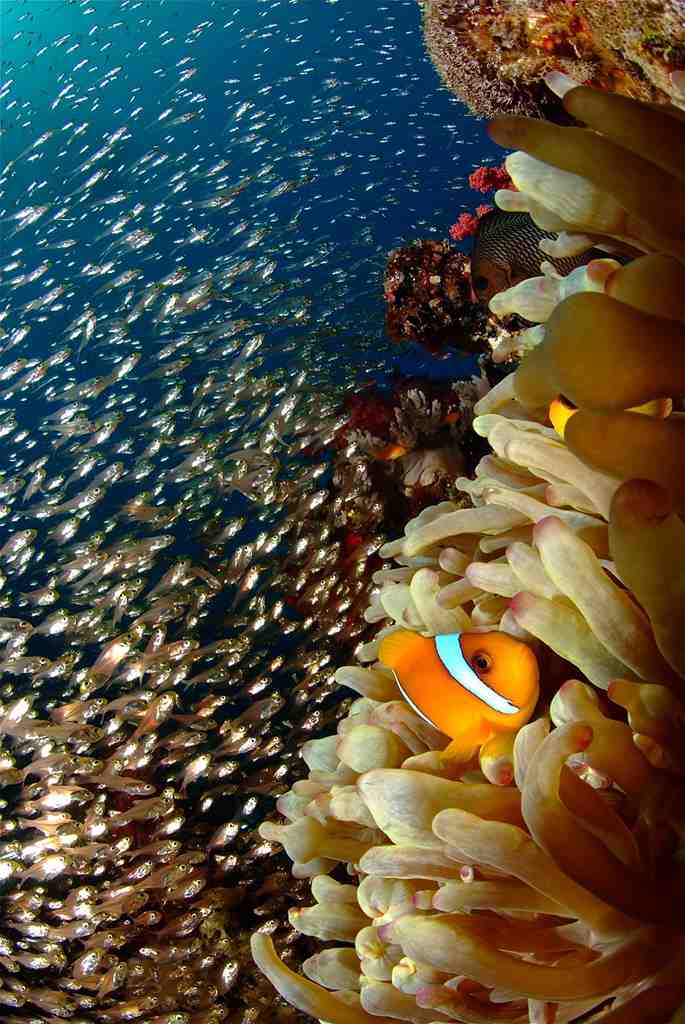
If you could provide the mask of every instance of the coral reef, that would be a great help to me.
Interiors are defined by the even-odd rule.
[[[685,5],[682,0],[621,0],[617,2],[596,3],[591,0],[577,0],[577,11],[587,25],[604,75],[593,83],[611,91],[644,100],[667,101],[683,107],[683,98],[670,80],[670,73],[685,68]]]
[[[349,419],[336,437],[339,455],[336,461],[336,472],[343,472],[343,463],[348,459],[366,462],[366,471],[375,482],[376,490],[385,496],[383,503],[383,521],[386,531],[399,527],[413,507],[424,506],[447,496],[448,488],[459,472],[471,472],[483,450],[471,428],[474,405],[491,386],[482,367],[481,376],[446,384],[420,378],[396,378],[389,390],[373,384],[347,399]],[[358,508],[356,515],[364,515],[364,510]]]
[[[590,0],[569,3],[564,0],[490,0],[476,3],[469,0],[423,0],[424,33],[428,53],[446,86],[476,114],[491,116],[507,112],[528,114],[561,123],[570,123],[562,105],[545,88],[541,79],[547,71],[562,70],[583,82],[634,98],[659,102],[682,102],[669,77],[672,71],[685,68],[685,18],[682,0],[605,0],[601,4]]]
[[[368,638],[369,626],[362,617],[374,586],[373,575],[383,564],[377,553],[387,535],[401,528],[406,519],[451,493],[457,474],[471,471],[483,453],[485,442],[471,430],[475,403],[490,387],[484,376],[446,385],[419,378],[396,378],[390,387],[369,384],[346,398],[327,437],[311,438],[311,454],[318,452],[323,443],[331,456],[330,472],[321,482],[321,488],[303,502],[307,515],[298,522],[293,532],[291,552],[280,568],[288,607],[317,630],[311,636],[334,639],[337,655]],[[330,661],[329,652],[323,652],[322,666]],[[328,667],[322,671],[322,682],[330,673]],[[330,693],[324,681],[323,693]]]
[[[422,240],[389,253],[384,278],[384,296],[386,304],[386,333],[396,342],[417,341],[433,352],[439,352],[445,345],[466,351],[484,352],[487,347],[482,337],[485,321],[482,311],[472,302],[467,258],[444,242]]]

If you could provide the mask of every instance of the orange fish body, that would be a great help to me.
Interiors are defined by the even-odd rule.
[[[390,443],[375,454],[375,459],[383,461],[393,461],[409,453],[410,449],[398,443]]]
[[[535,654],[526,644],[501,631],[455,633],[428,638],[407,630],[399,630],[387,635],[380,643],[379,660],[393,671],[403,696],[419,715],[452,739],[443,756],[462,762],[471,760],[483,744],[499,734],[515,732],[528,721],[537,702],[539,691],[539,672]]]

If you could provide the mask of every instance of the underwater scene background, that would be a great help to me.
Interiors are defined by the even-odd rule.
[[[596,1020],[665,1022],[682,999],[682,658],[680,550],[685,552],[676,440],[682,415],[682,198],[685,15],[681,2],[397,0],[375,5],[355,0],[7,0],[0,12],[0,1020],[198,1024],[315,1018],[335,1024]],[[631,441],[605,451],[606,432],[586,427],[597,388]],[[492,138],[522,149],[506,159],[474,115],[510,112],[539,120],[494,123]],[[497,210],[474,199],[497,188]]]

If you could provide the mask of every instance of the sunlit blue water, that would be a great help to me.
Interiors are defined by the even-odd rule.
[[[269,233],[248,255],[278,259],[277,277],[314,302],[312,321],[354,334],[343,343],[347,375],[381,364],[414,371],[418,368],[454,375],[456,362],[438,364],[414,352],[399,352],[383,342],[381,277],[388,250],[416,237],[445,237],[448,225],[474,200],[464,181],[472,167],[496,155],[478,122],[438,85],[437,75],[423,52],[417,4],[398,0],[378,6],[357,0],[278,2],[130,2],[54,3],[46,1],[2,4],[3,82],[12,81],[3,100],[2,164],[15,158],[45,132],[55,132],[49,140],[16,163],[0,194],[3,217],[27,205],[51,204],[51,209],[39,223],[11,237],[11,222],[4,222],[3,257],[18,249],[27,268],[47,257],[52,261],[51,277],[68,282],[69,298],[31,332],[30,353],[43,353],[103,279],[81,277],[85,263],[100,264],[112,255],[111,237],[94,241],[118,215],[139,202],[146,207],[133,226],[145,226],[156,234],[139,261],[120,251],[117,267],[142,264],[146,282],[157,279],[181,262],[198,272],[212,269],[238,251],[245,236],[231,237],[231,230],[244,219]],[[273,164],[276,179],[302,181],[296,191],[255,203],[255,188],[248,188],[224,211],[187,208],[210,197],[214,182],[202,175],[221,159],[230,162],[226,174],[231,183]],[[127,133],[106,163],[108,179],[79,194],[88,174],[76,170],[119,127]],[[210,242],[177,247],[191,223],[211,230]],[[123,190],[129,198],[114,207],[97,207],[97,201]],[[76,198],[65,221],[49,222],[69,195]],[[69,250],[46,248],[68,236],[79,243]],[[21,292],[23,302],[38,294],[45,278]],[[185,176],[185,190],[172,194],[175,173]],[[169,128],[169,122],[191,111],[197,118]],[[234,113],[245,102],[253,105],[236,121]],[[286,224],[297,214],[296,226],[286,233]],[[195,73],[184,82],[178,80],[191,68]]]
[[[282,867],[277,850],[263,852],[256,825],[273,811],[274,799],[303,769],[297,747],[327,729],[344,710],[332,671],[366,626],[362,617],[376,535],[363,582],[340,537],[357,525],[306,501],[330,483],[332,429],[342,397],[373,379],[386,383],[399,373],[455,378],[472,373],[474,361],[454,355],[437,361],[415,346],[398,347],[384,337],[383,272],[388,251],[419,238],[444,239],[458,214],[478,201],[465,185],[472,168],[499,157],[477,122],[440,85],[424,53],[415,0],[323,0],[0,2],[2,124],[0,170],[0,614],[29,623],[29,635],[10,650],[0,680],[1,711],[26,694],[39,721],[93,693],[105,704],[144,686],[149,699],[172,688],[180,718],[155,728],[149,757],[123,753],[125,771],[172,790],[183,820],[174,833],[185,850],[201,851],[217,826],[235,823],[235,845],[199,868],[216,885],[238,885],[259,905],[259,873]],[[136,636],[130,655],[103,681],[90,673],[110,641],[157,607],[159,578],[182,559],[188,564],[161,629]],[[126,746],[144,712],[136,706],[117,722],[111,709],[96,712],[98,736],[78,749],[110,759]],[[243,651],[228,667],[214,651],[189,662],[135,667],[153,643],[207,645],[219,640]],[[204,700],[221,697],[197,743],[168,752]],[[48,676],[18,669],[14,657],[50,658],[51,671],[65,655],[75,661]],[[180,784],[192,755],[207,752],[210,762],[189,786]],[[259,460],[270,481],[262,494],[244,484]],[[47,636],[44,621],[58,610],[68,615],[66,631]],[[89,880],[87,868],[56,881],[56,894]],[[85,551],[95,559],[72,579],[63,567]],[[168,522],[129,514],[133,498]],[[257,460],[238,472],[234,451],[246,449]],[[165,545],[147,559],[139,550],[162,533]],[[245,521],[234,536],[216,540],[233,516]],[[136,592],[122,609],[114,605],[121,583]],[[328,452],[308,443],[309,430],[328,436]],[[94,880],[113,882],[124,869],[118,862]],[[134,842],[144,848],[154,826],[137,828]],[[74,401],[80,410],[59,424],[54,416]],[[121,807],[106,785],[105,817]],[[115,430],[98,441],[99,427],[115,416]],[[164,942],[165,906],[159,932],[139,939]],[[288,600],[311,588],[310,606]],[[254,926],[249,909],[241,911],[240,928]],[[76,530],[67,540],[54,534],[66,524]],[[179,469],[192,454],[199,462],[186,472]],[[251,1005],[250,980],[240,1005]],[[100,488],[92,482],[114,470]]]

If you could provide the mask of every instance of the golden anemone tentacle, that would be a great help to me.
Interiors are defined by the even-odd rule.
[[[685,258],[685,201],[681,181],[643,156],[630,152],[596,132],[580,128],[564,128],[537,120],[518,117],[500,117],[490,123],[489,134],[493,140],[506,147],[522,150],[539,161],[586,180],[601,190],[604,195],[611,195],[626,214],[607,233],[629,238],[652,249],[671,253],[679,258]],[[683,131],[680,122],[672,118],[678,146]],[[593,224],[587,221],[576,226],[592,231]],[[597,225],[596,230],[603,232],[607,230],[606,225]],[[654,196],[659,196],[659,203],[654,202]]]
[[[561,392],[579,407],[600,410],[627,409],[658,397],[679,396],[685,393],[684,331],[680,322],[643,313],[603,293],[583,293],[570,296],[557,306],[547,322],[543,342],[530,353],[516,373],[515,389],[518,400],[528,407],[546,406]]]
[[[666,490],[644,480],[632,480],[620,487],[613,499],[610,521],[610,548],[623,578],[649,616],[658,646],[669,662],[681,675],[685,675],[685,525],[674,512]]]
[[[568,421],[565,437],[569,447],[580,457],[600,470],[611,473],[623,479],[642,478],[670,491],[679,511],[685,510],[685,420],[680,416],[657,420],[631,412],[593,412],[581,410]]]
[[[647,109],[644,104],[624,96],[606,93],[600,90],[581,86],[568,92],[564,100],[566,110],[586,126],[627,150],[640,156],[648,153],[651,162],[678,178],[685,178],[685,132],[674,123],[673,111],[663,106]]]

